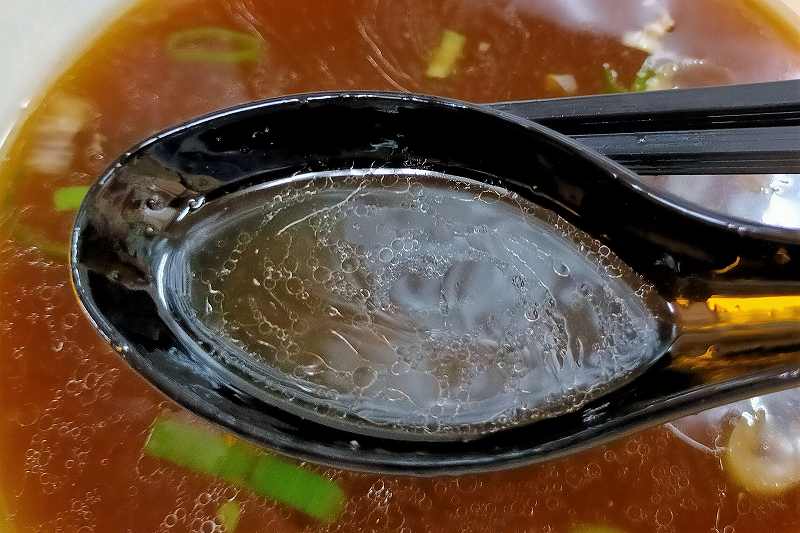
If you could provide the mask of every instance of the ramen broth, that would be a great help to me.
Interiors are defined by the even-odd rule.
[[[350,472],[282,459],[210,427],[155,391],[100,338],[79,308],[68,277],[67,242],[74,213],[86,188],[124,149],[164,127],[199,114],[254,99],[306,91],[345,89],[409,90],[477,101],[488,101],[780,79],[800,73],[798,38],[751,0],[601,0],[593,1],[519,0],[346,0],[330,2],[308,0],[146,0],[125,13],[56,80],[18,131],[0,168],[0,532],[277,532],[507,532],[576,533],[695,532],[741,533],[800,528],[800,419],[796,418],[797,393],[791,392],[721,408],[559,460],[498,473],[426,479]],[[348,384],[367,390],[379,379],[391,379],[395,359],[387,367],[351,368]],[[424,283],[397,283],[399,301],[426,301]],[[210,310],[205,324],[237,341],[237,332]],[[620,332],[639,319],[634,335],[648,336],[647,316],[639,316],[634,305]],[[376,260],[414,251],[413,237],[396,249],[375,249]],[[505,283],[505,277],[472,264],[482,281]],[[332,341],[312,334],[313,329],[301,333],[306,348]],[[507,219],[503,240],[525,232]],[[200,298],[215,286],[199,284],[191,295]],[[234,312],[253,318],[249,300]],[[550,267],[555,281],[566,271],[558,263]],[[335,326],[340,318],[330,313],[318,318]],[[365,228],[378,231],[376,221],[364,220]],[[422,211],[409,222],[426,224]],[[479,230],[472,241],[488,246]],[[252,279],[230,279],[231,288]],[[296,259],[306,261],[309,254],[297,250]]]
[[[657,311],[649,307],[655,291],[609,249],[559,216],[510,191],[452,175],[420,170],[349,169],[307,174],[243,190],[195,209],[171,229],[172,236],[156,246],[160,274],[155,282],[170,308],[209,345],[216,358],[260,384],[268,379],[297,406],[304,399],[316,408],[304,414],[337,423],[350,414],[363,424],[407,438],[465,439],[569,412],[626,381],[663,354]]]

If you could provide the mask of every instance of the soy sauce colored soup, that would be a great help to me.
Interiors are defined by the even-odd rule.
[[[460,532],[499,531],[558,533],[684,531],[735,533],[800,528],[800,467],[796,392],[763,398],[661,427],[567,458],[507,472],[427,479],[362,474],[292,462],[205,425],[155,391],[100,340],[77,306],[66,267],[66,245],[72,219],[85,189],[121,151],[167,125],[228,105],[281,94],[328,89],[408,90],[482,101],[764,80],[796,76],[800,69],[798,35],[755,0],[617,0],[577,1],[523,0],[345,0],[337,3],[306,0],[146,0],[123,15],[51,86],[7,148],[0,170],[0,247],[0,532],[265,532],[333,531]],[[368,388],[380,374],[353,367],[352,384]],[[211,309],[205,324],[237,338],[230,323],[221,322]],[[636,335],[647,335],[646,319],[632,311],[626,327],[641,319]],[[418,283],[397,284],[400,300]],[[303,332],[307,347],[326,340]]]

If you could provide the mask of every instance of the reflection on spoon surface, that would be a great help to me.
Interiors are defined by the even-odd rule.
[[[645,182],[667,192],[726,215],[749,221],[758,222],[773,226],[796,229],[800,229],[800,175],[786,174],[771,174],[765,175],[685,176],[643,176]]]
[[[634,377],[667,349],[659,335],[659,322],[664,319],[664,304],[646,283],[608,249],[558,216],[506,190],[462,178],[429,172],[382,170],[314,174],[254,187],[215,201],[189,214],[160,248],[164,250],[159,291],[169,312],[176,313],[227,367],[270,390],[279,401],[307,405],[317,418],[354,417],[363,424],[413,438],[413,434],[459,439],[571,411]]]

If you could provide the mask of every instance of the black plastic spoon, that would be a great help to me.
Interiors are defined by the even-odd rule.
[[[800,161],[797,154],[800,138],[797,128],[800,124],[800,79],[776,82],[706,88],[527,101],[491,104],[491,107],[529,119],[571,136],[638,173],[685,175],[697,174],[800,173]]]
[[[634,172],[587,147],[597,146],[634,168],[650,171],[711,169],[781,171],[798,168],[798,82],[483,106],[426,96],[386,93],[329,93],[285,97],[218,112],[159,134],[126,153],[91,189],[77,217],[72,244],[72,273],[78,296],[99,331],[129,363],[166,394],[193,411],[248,438],[293,456],[343,467],[424,475],[494,469],[549,459],[724,402],[791,386],[800,381],[800,232],[731,219],[645,187]],[[580,138],[576,140],[521,117],[536,118]]]

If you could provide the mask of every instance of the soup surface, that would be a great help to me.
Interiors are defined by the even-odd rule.
[[[800,449],[796,393],[790,392],[708,412],[564,459],[501,473],[425,479],[355,473],[286,461],[207,427],[154,390],[100,340],[76,304],[65,263],[71,220],[86,186],[126,147],[168,125],[228,105],[281,94],[330,89],[406,90],[483,101],[778,79],[800,74],[800,53],[796,34],[786,31],[752,0],[558,0],[343,0],[337,3],[308,0],[147,0],[127,12],[57,80],[19,131],[0,170],[0,532],[268,532],[325,531],[613,533],[662,531],[735,533],[800,528]],[[769,194],[781,198],[793,190],[793,176],[741,179],[737,181],[760,195],[766,182]],[[371,386],[378,373],[371,368],[352,375],[360,383]],[[305,334],[308,345],[328,341]]]

